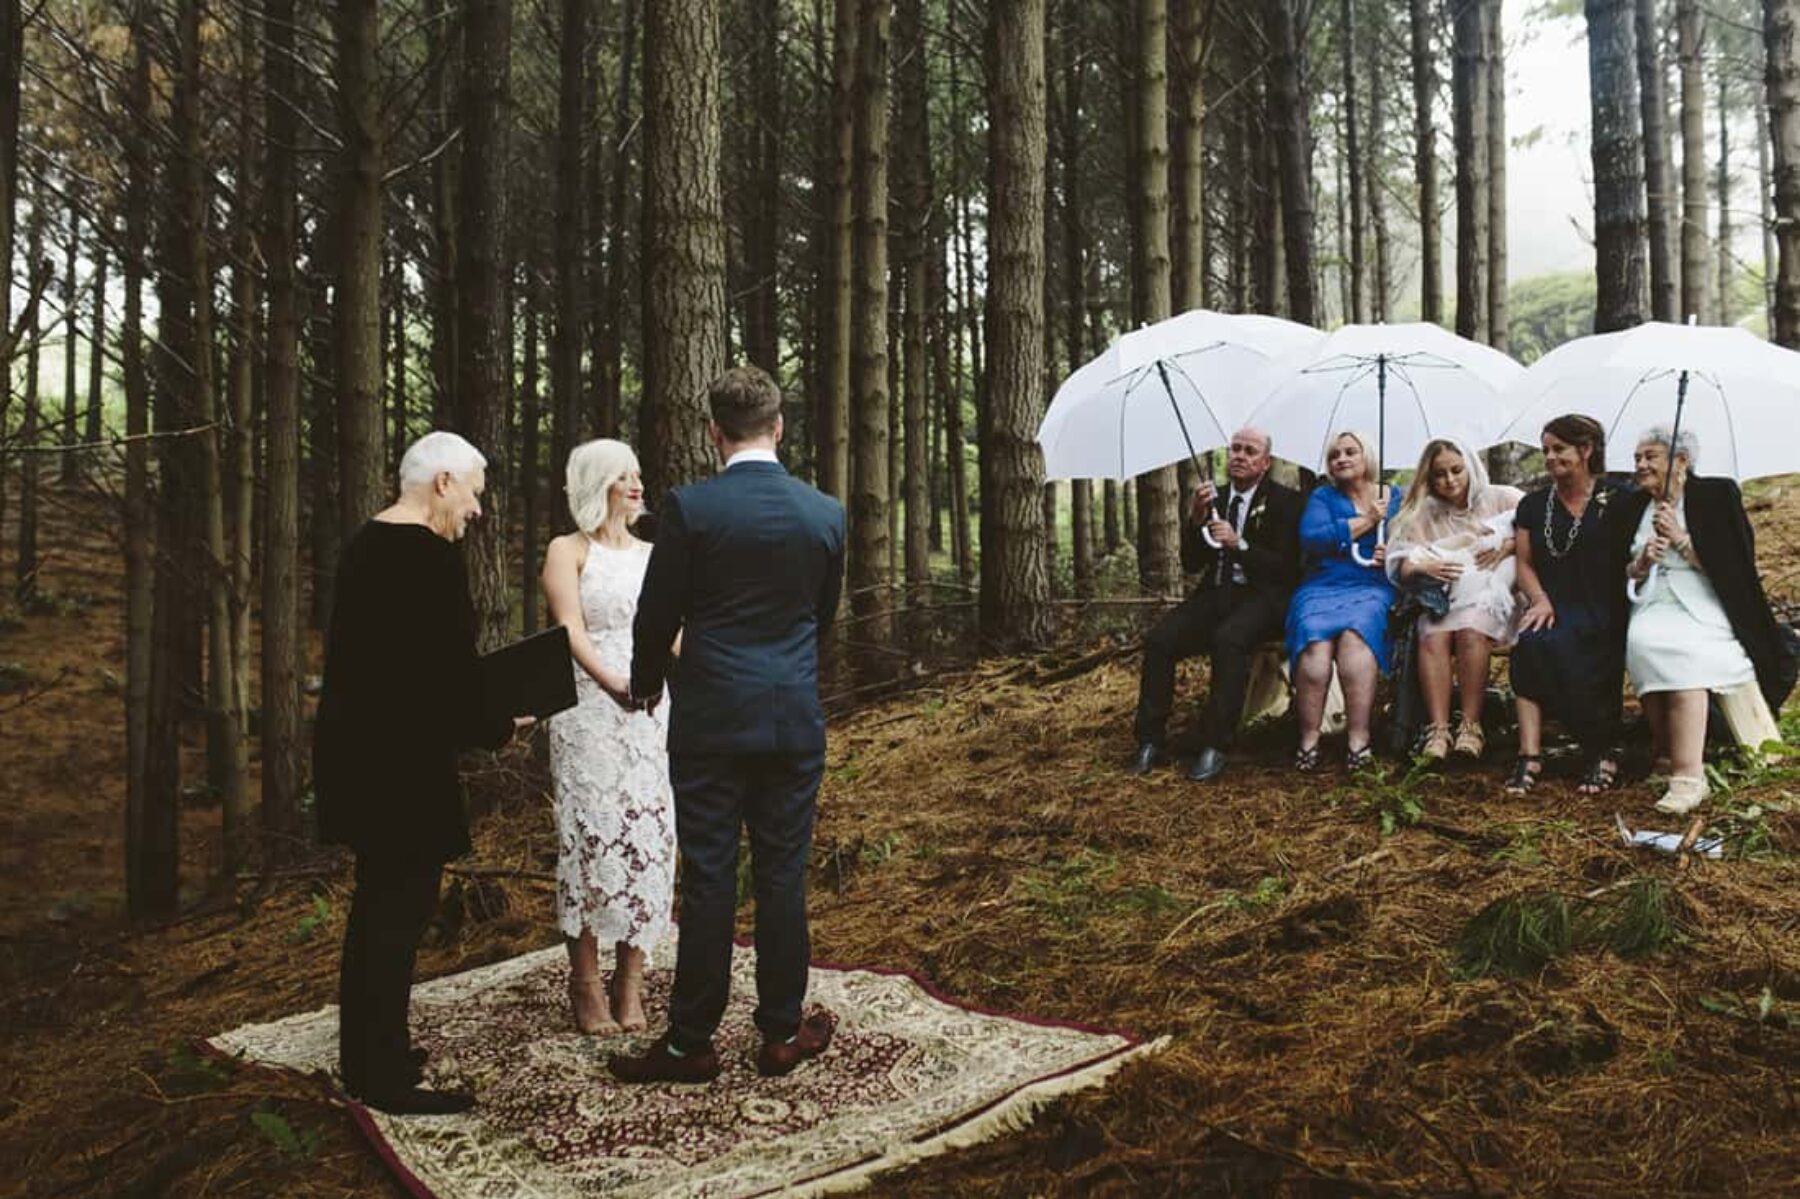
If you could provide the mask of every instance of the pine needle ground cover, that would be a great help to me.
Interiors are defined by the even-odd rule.
[[[1286,772],[1287,730],[1255,736],[1218,786],[1201,790],[1167,769],[1138,780],[1124,774],[1138,661],[1127,653],[1070,678],[1059,667],[1098,648],[1084,645],[1050,661],[997,660],[837,721],[811,876],[816,957],[911,971],[974,1006],[1172,1038],[1167,1051],[1123,1068],[1102,1090],[1060,1098],[1023,1131],[874,1180],[873,1194],[1778,1194],[1794,1189],[1800,1035],[1800,780],[1784,769],[1736,773],[1713,819],[1730,837],[1725,856],[1679,872],[1670,858],[1619,844],[1613,813],[1654,826],[1645,787],[1581,798],[1563,762],[1525,800],[1501,796],[1499,766],[1368,792]],[[223,1069],[191,1047],[196,1038],[331,1003],[350,880],[344,861],[321,857],[164,928],[126,932],[116,923],[116,692],[106,682],[120,619],[109,548],[98,541],[51,564],[46,589],[95,601],[20,616],[0,634],[0,655],[40,685],[68,666],[71,680],[9,715],[0,746],[0,843],[7,855],[0,936],[0,1153],[9,1164],[0,1194],[332,1195],[398,1192],[322,1083]],[[503,758],[476,781],[485,806],[475,854],[453,875],[420,963],[421,977],[446,976],[556,944],[551,919],[554,830],[543,776],[527,758]],[[1515,969],[1474,969],[1459,949],[1472,924],[1496,902],[1559,895],[1572,929]],[[1800,540],[1800,514],[1786,500],[1755,515],[1772,583]],[[197,878],[216,835],[216,810],[195,802],[182,828]],[[1577,937],[1578,912],[1601,910],[1617,939]],[[1183,700],[1202,694],[1204,670],[1183,672]]]

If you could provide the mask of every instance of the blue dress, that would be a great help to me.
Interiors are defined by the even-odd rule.
[[[1389,668],[1387,625],[1396,593],[1383,568],[1359,565],[1351,556],[1350,521],[1359,515],[1353,502],[1330,483],[1322,483],[1313,491],[1301,516],[1300,531],[1304,579],[1294,594],[1287,613],[1285,640],[1291,673],[1302,650],[1309,644],[1334,638],[1346,631],[1355,631],[1370,648],[1384,674]],[[1365,557],[1374,555],[1378,530],[1370,530],[1357,541]],[[1386,517],[1391,521],[1401,505],[1404,489],[1391,487]]]

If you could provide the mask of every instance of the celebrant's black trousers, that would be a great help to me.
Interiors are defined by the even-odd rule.
[[[343,947],[340,981],[340,1068],[347,1087],[355,1094],[380,1094],[402,1089],[413,1084],[408,1017],[411,983],[418,945],[437,905],[442,868],[441,862],[357,854],[354,889]]]
[[[1234,583],[1200,589],[1167,615],[1146,635],[1135,724],[1136,739],[1161,746],[1173,705],[1177,662],[1201,654],[1211,656],[1211,680],[1202,725],[1202,745],[1224,751],[1233,740],[1245,700],[1252,658],[1261,643],[1281,636],[1288,598],[1285,592]]]

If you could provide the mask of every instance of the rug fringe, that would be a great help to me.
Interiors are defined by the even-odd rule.
[[[1129,1062],[1162,1051],[1172,1042],[1166,1035],[1131,1048],[1088,1067],[1024,1087],[980,1115],[925,1140],[888,1148],[878,1159],[783,1189],[782,1194],[800,1199],[856,1191],[867,1187],[876,1175],[913,1165],[951,1150],[970,1147],[1029,1127],[1040,1110],[1059,1097],[1100,1084]]]

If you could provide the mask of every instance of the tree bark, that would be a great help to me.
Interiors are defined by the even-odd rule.
[[[554,438],[551,477],[560,477],[579,433],[582,388],[581,363],[584,323],[581,301],[585,285],[587,236],[583,154],[584,112],[589,91],[587,30],[588,0],[560,0],[558,111],[555,144],[555,207],[553,280],[555,309],[551,324],[550,375]],[[527,603],[526,630],[534,630],[536,574],[531,568],[536,546],[534,525],[526,539],[522,591]],[[527,319],[526,354],[535,369],[539,301],[535,284],[526,288]],[[523,406],[532,414],[526,421],[526,438],[535,444],[537,397],[528,383]],[[528,482],[525,502],[528,519],[536,514],[535,487]],[[536,478],[536,456],[525,457],[527,481]],[[530,254],[526,270],[535,272],[537,254]]]
[[[1727,77],[1722,65],[1718,72],[1719,152],[1717,170],[1717,198],[1719,209],[1717,246],[1718,286],[1717,322],[1722,325],[1733,324],[1732,282],[1735,272],[1732,248],[1730,157],[1730,133],[1728,115]]]
[[[539,358],[541,290],[537,253],[528,253],[524,269],[524,349],[520,402],[520,486],[522,505],[523,544],[520,589],[523,633],[528,636],[538,631],[538,606],[539,578],[538,549],[543,471],[539,460],[541,419]],[[550,478],[558,477],[565,463],[554,463],[547,473]],[[579,323],[569,326],[571,338],[579,348]],[[566,269],[559,261],[558,272]]]
[[[77,265],[81,247],[81,203],[75,185],[68,188],[68,234],[65,246],[63,363],[64,369],[63,401],[59,443],[65,450],[60,456],[59,484],[70,487],[78,480],[78,455],[72,448],[76,442],[79,405],[77,390],[77,346],[79,323],[76,314],[79,306]]]
[[[297,257],[296,144],[297,126],[294,65],[296,0],[267,0],[264,13],[264,120],[267,133],[263,194],[264,250],[268,273],[268,323],[265,375],[265,522],[261,588],[261,757],[262,761],[261,832],[265,869],[290,859],[299,847],[300,738],[299,535],[299,442],[298,310],[294,263]]]
[[[852,443],[849,570],[853,611],[861,619],[860,638],[884,644],[892,637],[891,606],[886,590],[893,573],[889,518],[889,428],[890,418],[888,305],[888,145],[889,3],[885,0],[862,0],[858,36],[858,68],[855,92],[855,258],[852,335]]]
[[[1310,140],[1307,111],[1301,90],[1303,46],[1295,10],[1298,0],[1270,0],[1270,31],[1273,54],[1270,111],[1272,119],[1271,140],[1278,157],[1287,287],[1287,316],[1294,321],[1313,325],[1320,321],[1316,292],[1314,216],[1310,167]]]
[[[143,282],[149,246],[149,214],[153,201],[153,171],[147,139],[129,136],[122,138],[126,172],[121,257],[124,292],[123,325],[120,336],[121,369],[126,410],[124,513],[126,585],[125,603],[126,663],[125,709],[127,768],[124,831],[125,883],[128,913],[134,917],[148,913],[154,891],[149,882],[159,867],[150,854],[154,795],[150,789],[149,759],[152,659],[152,620],[155,573],[151,544],[152,510],[149,476],[150,388],[143,358]],[[130,10],[132,53],[126,99],[131,112],[147,112],[151,98],[151,58],[147,38],[148,1],[140,0]]]
[[[1204,0],[1178,0],[1174,29],[1176,93],[1173,186],[1174,200],[1172,306],[1177,313],[1201,306],[1205,300],[1208,248],[1206,232],[1204,132],[1206,112],[1205,81],[1206,33],[1203,14]],[[1075,138],[1080,113],[1064,102],[1069,118],[1060,122],[1063,138]],[[1078,347],[1070,344],[1070,372],[1081,365]],[[1073,218],[1072,203],[1065,198],[1065,221]],[[1058,73],[1065,79],[1071,73],[1065,70]],[[1065,160],[1065,188],[1069,168]]]
[[[1355,66],[1356,28],[1356,0],[1340,0],[1340,30],[1342,81],[1342,111],[1345,158],[1344,164],[1349,210],[1349,254],[1348,271],[1350,298],[1347,319],[1359,323],[1368,321],[1365,286],[1364,207],[1364,173],[1358,120],[1357,85]]]
[[[332,309],[334,317],[336,426],[339,451],[339,530],[345,539],[383,505],[384,498],[380,342],[383,139],[377,60],[377,0],[342,0],[336,7],[337,58],[335,76],[340,149],[335,236],[331,246],[336,278]]]
[[[1671,170],[1668,153],[1668,115],[1663,72],[1656,25],[1656,0],[1634,0],[1634,21],[1645,170],[1649,252],[1650,303],[1654,320],[1673,322],[1679,320],[1677,279],[1670,215],[1672,191]]]
[[[820,488],[849,505],[850,496],[850,408],[854,296],[857,100],[861,0],[836,0],[833,47],[833,84],[834,172],[832,181],[825,369],[818,435]]]
[[[1489,328],[1488,315],[1487,265],[1489,222],[1487,50],[1483,14],[1486,0],[1455,0],[1452,12],[1454,49],[1452,83],[1454,144],[1456,165],[1456,270],[1457,286],[1456,333],[1471,340],[1487,341]]]
[[[1772,339],[1775,333],[1775,288],[1778,266],[1773,199],[1774,181],[1767,93],[1753,94],[1751,103],[1755,116],[1755,137],[1758,150],[1758,189],[1763,275],[1763,302],[1766,326]],[[1766,80],[1769,61],[1766,48],[1759,43],[1760,73]]]
[[[640,421],[645,486],[650,496],[700,477],[711,469],[714,454],[706,439],[706,389],[723,369],[725,298],[724,234],[720,182],[720,47],[717,7],[705,0],[661,0],[644,5],[644,90],[645,152],[643,288],[644,387]]]
[[[1585,0],[1585,13],[1588,31],[1592,135],[1591,149],[1595,190],[1596,296],[1595,332],[1610,332],[1635,326],[1644,320],[1646,260],[1645,235],[1645,200],[1639,130],[1634,19],[1630,0]]]
[[[1080,18],[1085,6],[1081,0],[1062,0],[1063,35],[1056,43],[1059,53],[1056,68],[1061,78],[1058,143],[1061,152],[1062,216],[1062,251],[1065,349],[1071,372],[1084,362],[1084,329],[1087,305],[1085,246],[1084,193],[1081,184],[1082,170],[1083,24]],[[1091,480],[1077,479],[1071,483],[1072,534],[1072,573],[1076,597],[1085,599],[1093,594],[1095,568]],[[1201,82],[1196,79],[1192,89],[1201,95]]]
[[[1006,649],[1042,646],[1052,634],[1049,582],[1044,563],[1041,501],[1042,459],[1034,439],[1040,413],[1044,346],[1044,211],[1046,139],[1043,0],[993,0],[989,7],[987,59],[989,130],[989,282],[986,310],[988,358],[986,398],[981,410],[981,555],[980,622],[983,640]],[[1167,296],[1166,213],[1162,282]]]
[[[41,167],[36,180],[26,232],[26,255],[33,284],[25,311],[22,332],[26,347],[21,419],[17,436],[21,450],[17,549],[15,557],[15,598],[20,607],[26,607],[37,593],[40,487],[40,455],[35,453],[41,436],[40,393],[40,350],[42,342],[41,289],[34,284],[39,272],[47,270],[43,232],[49,195]]]
[[[779,265],[781,193],[782,72],[779,45],[783,32],[781,0],[756,0],[753,6],[752,83],[752,175],[748,185],[752,200],[745,231],[745,264],[749,272],[745,333],[745,352],[749,361],[780,380]],[[923,53],[922,44],[915,43],[914,55]]]
[[[230,772],[243,814],[236,826],[231,867],[246,855],[252,834],[247,825],[251,703],[250,694],[251,618],[254,575],[256,482],[254,420],[257,342],[260,331],[254,181],[257,170],[258,129],[254,114],[257,51],[261,33],[257,22],[245,16],[239,21],[238,140],[236,164],[237,185],[232,196],[232,321],[226,399],[228,436],[224,463],[228,568],[226,592],[229,615],[229,704],[233,721]],[[226,877],[235,879],[235,868]]]
[[[1773,341],[1787,348],[1800,349],[1800,0],[1765,0],[1766,83],[1773,164],[1774,222],[1778,261],[1774,285]]]
[[[1710,323],[1711,258],[1708,235],[1708,189],[1704,121],[1704,79],[1702,58],[1704,31],[1700,0],[1676,0],[1680,89],[1683,193],[1682,202],[1680,316],[1697,318],[1703,323]]]
[[[904,163],[898,197],[905,289],[902,332],[903,356],[905,571],[912,606],[929,604],[931,505],[928,487],[930,450],[927,383],[931,365],[927,356],[928,284],[928,231],[932,186],[928,105],[929,99],[922,0],[900,0],[896,10],[895,34],[904,51],[899,67],[901,156]]]
[[[599,392],[598,430],[604,436],[617,437],[621,434],[622,378],[625,300],[628,290],[627,218],[632,159],[626,147],[636,117],[630,102],[634,57],[638,47],[638,17],[640,10],[637,0],[621,0],[622,20],[619,79],[614,113],[613,162],[607,236],[606,279],[602,297],[602,351],[599,357]],[[569,431],[570,445],[580,435],[577,421]]]
[[[423,0],[426,51],[431,64],[427,85],[428,95],[427,115],[431,144],[444,147],[431,164],[431,195],[432,246],[426,280],[432,322],[433,426],[440,429],[459,427],[463,409],[456,391],[461,354],[458,333],[458,282],[459,274],[457,197],[459,189],[457,153],[448,145],[454,122],[461,123],[455,114],[455,62],[461,35],[460,9],[445,9],[445,0]]]
[[[94,279],[89,344],[88,387],[81,440],[92,447],[103,437],[103,414],[106,348],[107,314],[106,301],[111,253],[107,238],[95,237],[90,249],[93,260]],[[83,457],[91,458],[95,452],[89,449]]]
[[[1506,80],[1504,32],[1501,0],[1484,0],[1484,39],[1488,47],[1487,72],[1488,232],[1486,272],[1489,345],[1506,353],[1510,349],[1508,289]]]
[[[1387,174],[1382,152],[1385,136],[1385,57],[1388,19],[1383,7],[1378,6],[1370,15],[1371,26],[1364,33],[1366,73],[1369,82],[1368,149],[1364,163],[1368,209],[1373,243],[1373,276],[1370,289],[1370,315],[1372,320],[1383,323],[1389,319],[1392,281],[1390,234],[1387,217],[1385,191]]]
[[[1409,0],[1410,45],[1414,110],[1414,156],[1420,227],[1421,257],[1421,320],[1442,323],[1443,315],[1441,248],[1442,236],[1438,206],[1436,135],[1432,112],[1438,85],[1431,42],[1432,21],[1430,0]]]
[[[11,290],[10,284],[15,237],[15,216],[18,198],[19,129],[20,125],[24,19],[22,0],[0,0],[0,259],[7,264],[8,286],[0,288],[0,337],[6,337],[12,329]],[[0,354],[0,368],[6,381],[11,379],[11,353]]]
[[[1138,274],[1134,291],[1140,306],[1134,317],[1139,324],[1153,324],[1172,315],[1170,240],[1168,121],[1168,25],[1166,0],[1138,0],[1136,123],[1138,156],[1136,178],[1139,219],[1136,232]],[[1175,469],[1165,468],[1138,477],[1139,584],[1152,595],[1178,594],[1182,581],[1179,558],[1179,519]]]

